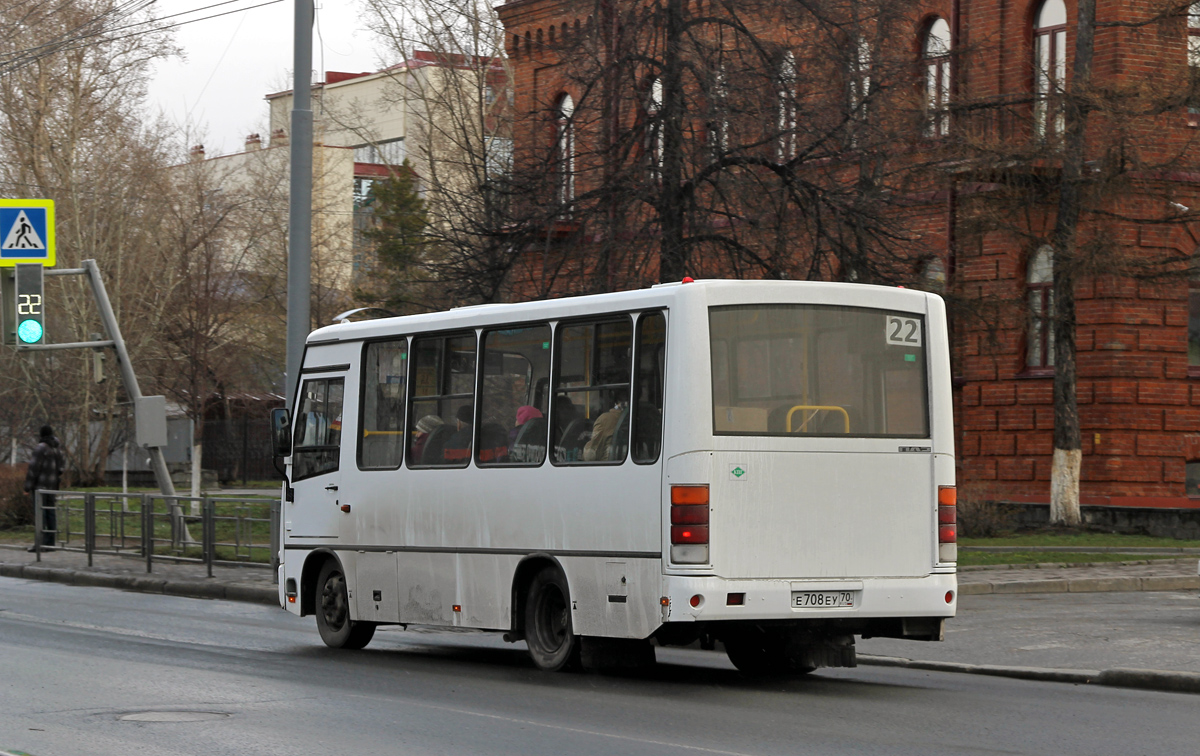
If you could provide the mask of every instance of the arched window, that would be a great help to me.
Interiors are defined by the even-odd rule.
[[[564,215],[570,215],[570,206],[575,196],[575,137],[574,120],[575,104],[570,94],[563,94],[559,99],[555,108],[556,134],[555,148],[556,188],[556,199]]]
[[[781,59],[777,81],[778,91],[778,109],[777,130],[779,135],[776,150],[777,161],[782,162],[794,158],[797,153],[797,109],[796,96],[797,70],[795,56],[792,51],[786,51]]]
[[[1188,37],[1187,58],[1192,82],[1195,87],[1195,82],[1200,81],[1200,1],[1189,6],[1187,27]],[[1197,125],[1196,115],[1200,115],[1200,98],[1193,96],[1189,101],[1188,111],[1190,115],[1191,125]]]
[[[921,283],[923,288],[929,291],[940,292],[945,289],[947,278],[945,265],[940,257],[934,256],[925,260],[920,267]]]
[[[645,106],[646,123],[644,148],[646,157],[648,178],[652,181],[661,181],[664,156],[664,133],[660,116],[664,101],[664,91],[662,78],[655,78],[647,90]]]
[[[863,37],[859,36],[854,39],[848,67],[849,101],[850,110],[853,118],[860,121],[866,119],[866,101],[870,93],[871,48],[869,42]]]
[[[1034,124],[1037,137],[1043,139],[1057,137],[1064,129],[1063,115],[1058,100],[1063,90],[1066,76],[1066,57],[1067,15],[1064,0],[1045,0],[1035,18],[1034,31]]]
[[[1031,368],[1047,368],[1054,366],[1054,339],[1053,326],[1054,312],[1053,289],[1053,248],[1049,245],[1042,245],[1030,259],[1027,270],[1027,291],[1029,310],[1029,318],[1026,365]]]
[[[1189,275],[1187,347],[1189,374],[1200,376],[1200,249],[1193,253]]]
[[[713,75],[710,106],[712,113],[712,117],[708,125],[710,144],[714,157],[720,157],[728,150],[730,126],[728,111],[728,83],[724,63],[719,63]]]
[[[933,138],[946,136],[949,132],[950,66],[951,38],[949,25],[945,19],[938,18],[929,25],[923,45],[923,57],[926,70],[926,95],[925,102],[927,115],[926,128],[926,135]]]

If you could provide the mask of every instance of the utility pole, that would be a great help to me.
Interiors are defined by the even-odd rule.
[[[310,329],[312,175],[313,155],[313,118],[311,103],[313,0],[294,0],[294,64],[293,108],[291,113],[289,205],[286,370],[286,393],[288,409],[293,406],[298,384],[304,345]]]

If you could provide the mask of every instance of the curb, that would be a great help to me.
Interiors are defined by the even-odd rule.
[[[30,565],[16,565],[0,563],[0,576],[34,580],[40,580],[87,587],[101,587],[147,593],[193,598],[233,600],[279,606],[278,590],[273,586],[268,587],[200,581],[168,580],[160,578],[110,574]]]
[[[1200,589],[1200,575],[1194,576],[1165,576],[1098,578],[1054,579],[1030,581],[959,583],[958,592],[960,596],[998,594],[1074,593],[1153,591],[1171,591]]]
[[[1081,670],[992,665],[980,665],[951,662],[921,661],[904,658],[859,654],[856,660],[864,665],[995,676],[1027,680],[1076,684],[1088,684],[1114,687],[1144,689],[1180,693],[1200,693],[1200,673],[1126,668],[1116,668],[1105,670]]]

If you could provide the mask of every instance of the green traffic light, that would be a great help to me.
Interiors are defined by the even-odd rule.
[[[39,343],[42,339],[44,331],[42,324],[36,320],[30,319],[19,322],[17,329],[17,334],[18,338],[22,343],[29,344]]]

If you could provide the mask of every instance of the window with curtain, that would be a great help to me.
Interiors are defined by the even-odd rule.
[[[923,53],[926,76],[925,86],[926,136],[933,138],[946,136],[949,132],[949,105],[951,85],[950,57],[951,45],[950,27],[945,19],[937,18],[928,27],[923,46]]]
[[[645,105],[645,142],[644,147],[647,163],[647,175],[650,181],[655,182],[661,180],[664,155],[664,134],[660,117],[664,102],[664,92],[662,78],[655,78],[648,88]]]
[[[1189,6],[1187,18],[1187,30],[1188,34],[1187,57],[1191,78],[1193,82],[1200,80],[1200,1]],[[1200,98],[1193,96],[1189,101],[1188,112],[1193,116],[1200,115]],[[1193,126],[1196,121],[1193,117]]]
[[[1040,140],[1058,137],[1064,131],[1064,118],[1059,102],[1064,87],[1066,75],[1067,15],[1064,0],[1045,0],[1035,18],[1034,33],[1034,117],[1035,134]]]
[[[575,197],[575,133],[574,122],[575,104],[570,94],[563,94],[559,99],[555,109],[556,131],[555,153],[556,177],[556,198],[564,216],[570,216],[570,207]]]
[[[1049,368],[1054,366],[1054,341],[1053,324],[1054,312],[1053,289],[1053,248],[1049,245],[1042,245],[1030,260],[1027,268],[1028,330],[1026,364],[1028,368]]]
[[[797,70],[794,52],[786,51],[781,59],[777,81],[778,91],[778,116],[777,123],[778,139],[776,147],[776,156],[779,163],[796,157],[798,141],[796,132],[798,112],[796,98]]]

